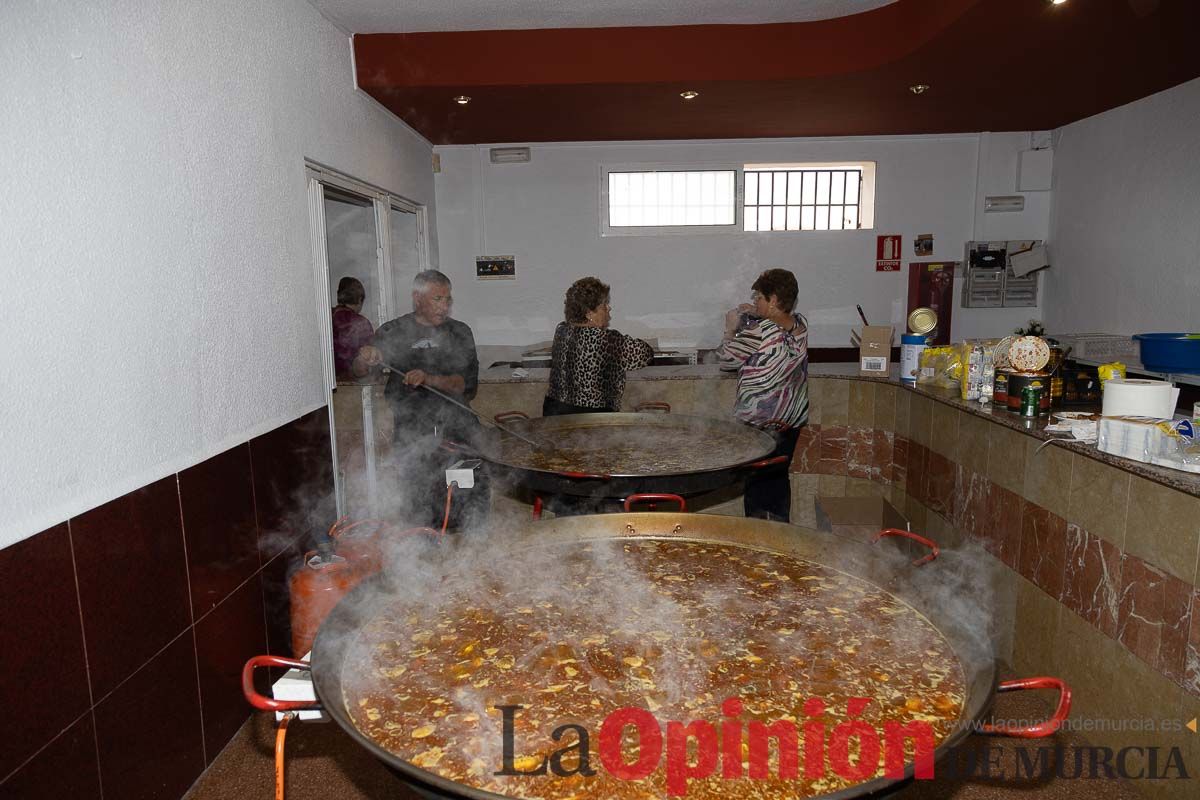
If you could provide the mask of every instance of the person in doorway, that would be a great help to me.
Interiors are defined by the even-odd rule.
[[[798,295],[798,284],[792,272],[782,269],[771,269],[762,273],[752,285],[752,304],[742,304],[726,313],[724,338],[718,353],[722,370],[737,371],[737,390],[734,416],[740,421],[769,430],[776,436],[777,445],[771,456],[787,455],[785,463],[754,473],[747,482],[744,494],[745,516],[788,522],[790,518],[791,497],[789,471],[800,429],[808,419],[808,369],[807,326],[804,317],[794,311]],[[739,320],[749,318],[752,324],[739,331]]]
[[[372,345],[362,348],[354,362],[356,371],[382,366],[391,370],[384,394],[394,417],[394,439],[407,476],[416,490],[410,504],[413,524],[442,524],[446,492],[443,470],[459,458],[440,447],[443,441],[473,444],[480,428],[475,416],[421,387],[428,386],[466,405],[477,395],[479,365],[472,331],[467,324],[451,318],[452,290],[450,279],[437,270],[426,270],[415,277],[412,291],[413,311],[383,325],[376,331]],[[477,471],[475,488],[462,492],[452,506],[451,524],[460,528],[469,518],[481,520],[491,499],[485,473]]]
[[[374,332],[373,324],[361,314],[365,298],[365,289],[358,279],[348,276],[340,279],[337,289],[337,304],[332,310],[332,336],[335,370],[338,378],[348,378],[354,375],[353,363],[361,348],[371,343]]]
[[[653,355],[653,348],[649,343],[609,328],[611,317],[610,288],[595,277],[585,277],[575,282],[566,292],[564,304],[564,321],[559,323],[554,334],[548,391],[543,404],[543,416],[614,411],[619,410],[625,384],[625,372],[648,366]]]

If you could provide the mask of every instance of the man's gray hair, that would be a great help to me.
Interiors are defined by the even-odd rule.
[[[413,291],[423,292],[434,286],[443,286],[450,287],[451,283],[450,279],[440,271],[431,269],[420,272],[413,278]]]

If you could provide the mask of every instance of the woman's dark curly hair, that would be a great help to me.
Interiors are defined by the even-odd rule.
[[[365,290],[362,283],[356,278],[347,276],[340,279],[337,289],[337,301],[338,305],[351,306],[364,302],[365,298]]]
[[[752,290],[758,292],[765,298],[775,297],[778,307],[787,314],[793,311],[798,295],[798,287],[796,279],[793,273],[787,270],[778,268],[765,271],[758,277],[752,286]]]
[[[587,313],[598,308],[608,301],[610,294],[610,287],[594,277],[589,276],[578,280],[571,285],[565,294],[564,311],[566,321],[573,323],[582,323],[587,321]]]

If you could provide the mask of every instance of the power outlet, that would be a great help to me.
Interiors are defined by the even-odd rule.
[[[459,489],[472,489],[475,484],[475,471],[482,463],[480,459],[465,459],[457,462],[445,470],[447,487],[456,482]]]

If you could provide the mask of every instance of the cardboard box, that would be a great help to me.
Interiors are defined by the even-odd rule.
[[[864,376],[887,377],[890,372],[890,359],[893,335],[893,328],[889,326],[865,325],[862,330],[860,346],[859,374]]]
[[[818,495],[814,501],[818,530],[862,542],[868,542],[881,530],[887,528],[910,529],[908,520],[885,499],[878,497],[830,497]]]

